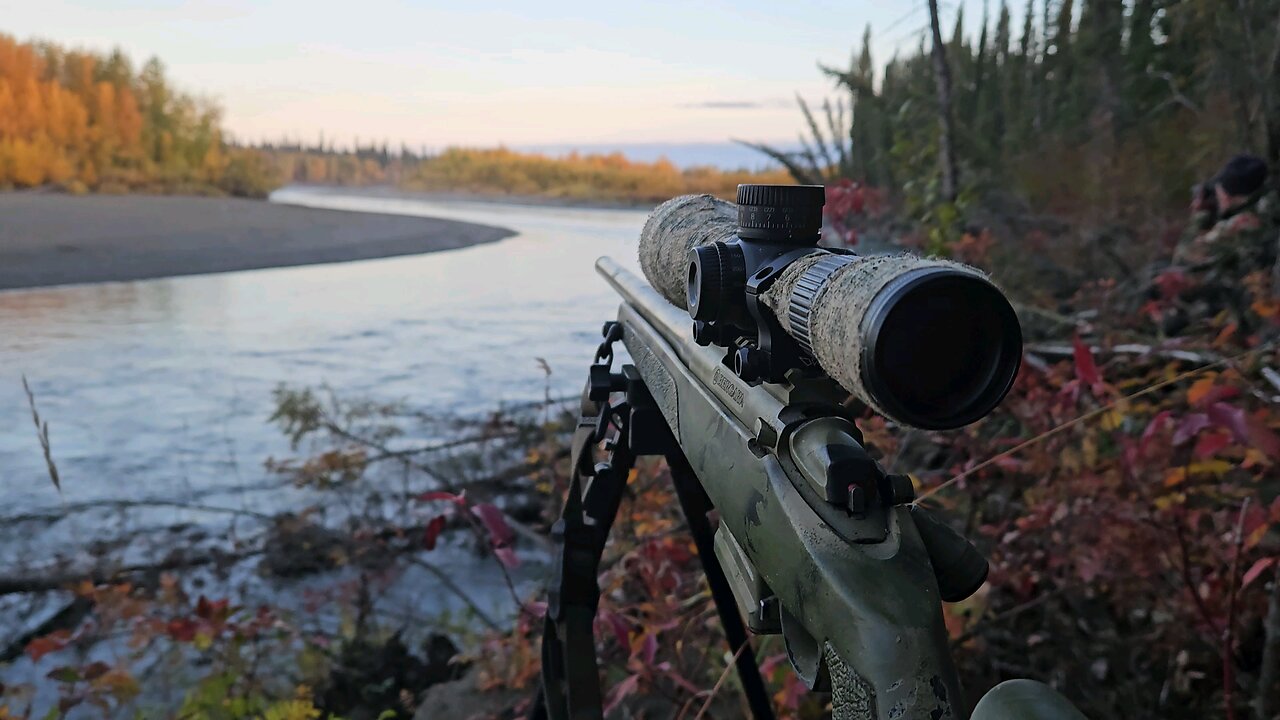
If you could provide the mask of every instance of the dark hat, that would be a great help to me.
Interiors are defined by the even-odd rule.
[[[1265,161],[1255,155],[1238,155],[1230,160],[1223,168],[1214,179],[1216,185],[1220,185],[1227,193],[1237,196],[1248,196],[1257,191],[1267,179],[1268,169]]]

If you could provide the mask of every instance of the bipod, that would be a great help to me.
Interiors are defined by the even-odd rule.
[[[562,511],[551,532],[554,550],[542,644],[542,682],[528,717],[532,720],[601,720],[604,706],[595,646],[594,621],[600,598],[598,579],[601,558],[637,456],[665,455],[679,503],[689,527],[753,717],[757,720],[774,720],[772,706],[748,640],[746,630],[731,589],[713,550],[714,530],[708,515],[714,508],[635,367],[625,364],[617,374],[612,371],[613,344],[622,338],[623,327],[611,321],[604,326],[604,338],[595,355],[581,400],[581,416],[573,437],[570,484]],[[604,460],[594,463],[594,448],[602,443],[606,454]],[[610,400],[620,393],[624,397],[615,405]]]

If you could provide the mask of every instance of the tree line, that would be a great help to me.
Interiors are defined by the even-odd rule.
[[[105,54],[79,50],[67,50],[48,42],[21,43],[11,36],[0,35],[0,189],[54,185],[73,191],[127,192],[136,190],[206,192],[218,191],[239,195],[260,195],[271,185],[272,175],[259,153],[228,147],[223,138],[220,109],[212,102],[177,90],[166,76],[163,64],[153,57],[136,70],[130,58],[118,49]]]
[[[808,134],[799,153],[759,147],[787,166],[799,182],[819,182],[846,178],[885,188],[918,208],[993,189],[1014,191],[1039,209],[1123,220],[1141,212],[1184,205],[1189,185],[1203,179],[1229,155],[1250,150],[1280,164],[1280,3],[1276,0],[1027,0],[1018,28],[1007,0],[991,16],[985,3],[979,33],[965,34],[964,6],[957,11],[953,28],[940,28],[935,3],[931,2],[931,24],[913,50],[878,65],[872,55],[870,27],[847,68],[820,66],[843,94],[817,108],[799,100]],[[940,155],[945,166],[949,144],[955,168],[938,170]],[[949,176],[958,177],[959,187],[947,187]]]
[[[459,191],[501,195],[528,195],[584,201],[656,202],[681,193],[705,191],[732,198],[737,182],[789,182],[786,172],[727,172],[712,168],[679,168],[664,159],[651,163],[633,162],[620,155],[577,155],[555,158],[505,149],[450,148],[435,154],[380,142],[356,143],[344,148],[321,136],[314,145],[291,140],[242,145],[223,131],[221,109],[212,101],[180,91],[166,76],[163,64],[153,57],[138,70],[120,49],[105,54],[65,49],[48,42],[22,42],[0,34],[0,190],[49,186],[73,192],[127,192],[210,193],[260,197],[286,182],[351,186],[392,185],[428,191]]]

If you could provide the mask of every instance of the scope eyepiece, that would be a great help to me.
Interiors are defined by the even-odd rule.
[[[823,185],[771,185],[739,184],[737,191],[738,236],[742,239],[782,244],[815,245],[822,229],[822,209],[825,203],[825,190]]]

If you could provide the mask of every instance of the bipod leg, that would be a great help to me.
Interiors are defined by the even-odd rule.
[[[552,528],[552,537],[558,548],[554,570],[557,580],[550,595],[543,639],[544,686],[542,694],[549,716],[555,720],[597,720],[603,716],[603,704],[595,646],[594,623],[600,592],[598,581],[599,566],[609,531],[617,512],[634,458],[626,451],[614,453],[613,460],[621,464],[601,463],[577,503],[573,497],[580,491],[576,483],[571,484],[569,501],[561,518]]]
[[[714,508],[683,453],[678,448],[666,454],[676,493],[691,531],[708,584],[731,651],[734,655],[736,668],[753,717],[757,720],[774,720],[774,714],[770,697],[762,679],[734,596],[714,551],[714,533],[707,515]]]
[[[528,716],[536,720],[600,720],[603,716],[603,700],[595,648],[594,625],[600,594],[598,579],[600,561],[635,459],[625,427],[629,409],[626,405],[610,406],[607,397],[613,383],[622,384],[621,376],[612,376],[606,370],[596,374],[597,384],[608,383],[601,399],[591,400],[592,384],[583,395],[583,418],[575,435],[570,484],[560,519],[553,526],[551,534],[555,547],[542,644],[542,684]],[[609,454],[606,461],[590,466],[591,448],[607,436],[611,423],[618,431],[607,443]]]

